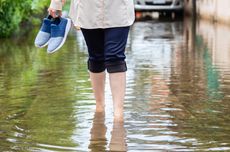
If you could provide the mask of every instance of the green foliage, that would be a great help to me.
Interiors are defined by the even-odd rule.
[[[32,15],[38,14],[43,12],[45,7],[48,6],[49,0],[16,0],[12,1],[6,0],[0,0],[0,37],[8,37],[12,35],[14,33],[18,31],[20,24],[23,21],[28,20],[32,18]]]

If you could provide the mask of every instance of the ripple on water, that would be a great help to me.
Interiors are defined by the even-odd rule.
[[[87,59],[87,51],[81,32],[72,33],[61,50],[49,57],[45,51],[36,49],[30,44],[19,46],[11,43],[1,43],[0,50],[0,135],[0,151],[100,151],[127,151],[131,152],[148,151],[230,151],[229,128],[230,71],[226,47],[229,41],[224,42],[223,49],[214,50],[220,45],[209,44],[210,42],[215,43],[215,39],[207,43],[199,26],[197,36],[191,40],[191,28],[187,29],[186,21],[151,21],[147,22],[137,22],[132,26],[128,42],[127,55],[127,85],[125,101],[125,123],[120,125],[113,121],[113,105],[108,78],[106,78],[105,115],[95,113],[95,102],[86,65]],[[8,48],[5,56],[1,59],[1,52],[5,52],[5,48]],[[196,40],[196,46],[192,45],[194,39]],[[209,40],[215,38],[210,35]],[[216,48],[207,48],[212,46]]]

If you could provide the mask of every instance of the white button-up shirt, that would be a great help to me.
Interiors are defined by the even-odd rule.
[[[72,0],[71,3],[69,15],[73,22],[75,26],[88,29],[103,28],[119,27],[128,26],[132,25],[135,19],[134,7],[134,3],[133,0]],[[61,10],[62,9],[62,5],[61,0],[52,0],[51,3],[50,7],[57,10]]]

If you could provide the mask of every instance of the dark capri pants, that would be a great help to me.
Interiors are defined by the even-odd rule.
[[[127,68],[125,60],[126,56],[125,55],[125,49],[127,41],[129,30],[130,27],[115,27],[117,28],[96,29],[87,29],[81,28],[82,32],[88,48],[89,57],[88,62],[88,68],[90,72],[97,73],[103,72],[106,68],[108,73],[112,73],[123,72],[127,71]]]

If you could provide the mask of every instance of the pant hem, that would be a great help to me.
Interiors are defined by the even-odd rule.
[[[106,65],[107,72],[109,73],[113,73],[126,72],[127,70],[127,66],[125,61],[117,61],[113,62],[104,64]]]
[[[88,64],[88,70],[93,73],[99,73],[104,72],[106,68],[105,67],[104,61],[90,61],[89,59]]]

